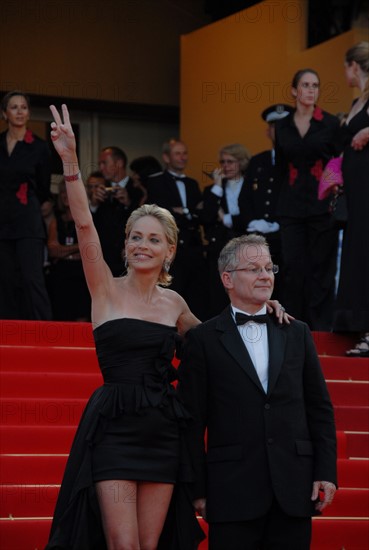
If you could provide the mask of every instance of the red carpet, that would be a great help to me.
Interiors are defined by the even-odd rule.
[[[0,550],[42,550],[46,542],[56,498],[65,463],[75,429],[87,398],[101,382],[94,349],[91,324],[0,321],[0,419],[1,427],[0,452]],[[340,489],[333,504],[321,518],[314,519],[312,550],[363,550],[369,547],[369,359],[346,359],[343,351],[353,343],[350,337],[317,332],[314,336],[335,409],[337,426],[339,461],[338,465]],[[201,545],[201,550],[206,550],[206,542]]]

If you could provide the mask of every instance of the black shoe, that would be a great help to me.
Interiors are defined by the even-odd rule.
[[[346,356],[351,357],[369,357],[369,333],[365,333],[365,334],[359,341],[355,346],[355,347],[351,349],[346,351]]]

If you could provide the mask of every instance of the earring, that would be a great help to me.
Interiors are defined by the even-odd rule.
[[[170,268],[170,261],[171,260],[167,259],[165,260],[164,260],[163,264],[163,268],[166,273],[168,273]]]
[[[125,268],[128,269],[129,265],[127,257],[126,257],[124,261]]]

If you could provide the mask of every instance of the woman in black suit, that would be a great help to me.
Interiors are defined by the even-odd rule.
[[[337,231],[334,226],[329,208],[329,199],[322,201],[318,200],[318,186],[321,174],[328,160],[339,153],[339,119],[316,106],[319,95],[320,82],[318,74],[313,69],[303,69],[296,73],[292,82],[292,94],[296,101],[296,108],[290,116],[276,123],[276,162],[282,181],[277,211],[281,228],[282,254],[284,265],[284,278],[283,285],[286,291],[283,301],[288,311],[297,318],[306,321],[312,330],[330,330],[332,326],[337,250]]]
[[[21,91],[12,91],[5,95],[1,103],[2,115],[8,125],[8,130],[0,134],[0,254],[2,265],[0,272],[0,319],[31,319],[46,320],[51,319],[51,309],[45,284],[43,268],[45,249],[45,231],[40,206],[49,199],[50,175],[50,153],[46,142],[27,129],[27,123],[30,117],[30,107],[29,98]]]

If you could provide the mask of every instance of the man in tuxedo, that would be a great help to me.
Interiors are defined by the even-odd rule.
[[[311,535],[311,516],[319,513],[332,501],[336,488],[336,439],[333,409],[309,328],[305,323],[295,320],[282,325],[267,313],[266,304],[272,293],[276,268],[272,262],[268,246],[264,237],[259,235],[244,235],[230,241],[222,250],[219,259],[219,270],[223,284],[231,303],[221,314],[191,330],[188,334],[179,373],[179,394],[186,404],[193,418],[186,435],[189,454],[193,459],[195,482],[191,488],[194,506],[209,522],[209,550],[309,550]],[[203,440],[207,429],[207,451]]]
[[[173,277],[171,287],[185,299],[193,313],[200,319],[204,319],[206,315],[206,268],[202,238],[200,230],[200,226],[202,211],[202,195],[198,182],[184,174],[188,159],[187,147],[182,141],[173,139],[163,144],[162,155],[166,168],[163,172],[149,177],[147,181],[148,203],[154,203],[169,210],[175,218],[179,231],[177,252],[170,271]]]

